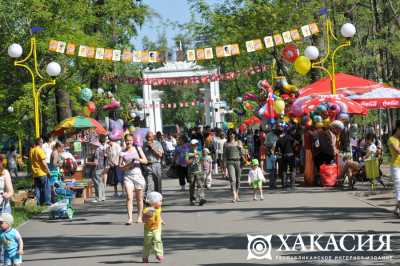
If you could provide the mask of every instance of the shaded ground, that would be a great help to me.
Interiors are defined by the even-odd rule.
[[[164,265],[193,265],[216,266],[257,265],[261,264],[280,265],[320,265],[321,261],[309,261],[305,262],[287,261],[247,260],[247,234],[320,233],[382,233],[393,234],[392,247],[395,252],[376,253],[368,255],[391,255],[394,259],[387,261],[346,261],[330,262],[326,265],[400,265],[399,250],[400,246],[398,230],[399,219],[394,218],[389,211],[375,207],[372,200],[365,196],[368,191],[368,184],[361,184],[356,192],[319,188],[298,188],[294,191],[266,191],[264,201],[253,201],[249,189],[244,187],[241,202],[234,204],[230,202],[230,194],[227,181],[220,179],[216,181],[215,185],[207,194],[209,201],[204,207],[188,205],[188,192],[178,192],[178,181],[172,178],[164,181],[165,193],[164,219],[166,223],[163,234],[166,257]],[[32,220],[20,228],[26,246],[25,265],[130,265],[141,262],[143,225],[125,226],[126,216],[123,200],[110,200],[101,204],[86,204],[78,212],[72,221],[48,221],[45,214]],[[391,192],[377,191],[384,193],[382,197],[387,198]],[[281,256],[300,255],[296,253],[285,253]],[[307,255],[328,255],[322,253],[308,253]],[[338,253],[329,255],[358,255]],[[276,247],[274,240],[271,244]]]

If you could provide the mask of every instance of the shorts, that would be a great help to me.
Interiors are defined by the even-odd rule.
[[[22,256],[18,254],[14,255],[15,256],[10,256],[5,254],[4,259],[4,264],[2,265],[11,266],[15,264],[22,264]]]
[[[251,186],[253,189],[257,189],[262,187],[262,180],[256,180],[251,183]]]
[[[124,183],[127,184],[132,184],[134,188],[134,190],[144,190],[146,186],[146,182],[143,176],[141,175],[135,175],[133,176],[125,176],[124,179]]]

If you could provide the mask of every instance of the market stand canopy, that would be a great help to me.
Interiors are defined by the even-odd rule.
[[[343,73],[337,73],[336,78],[337,94],[345,96],[359,103],[369,109],[396,108],[400,108],[400,90],[396,89],[384,84]],[[299,91],[300,97],[315,95],[326,95],[331,94],[331,82],[329,78],[325,77],[305,87]]]
[[[58,135],[69,134],[74,133],[80,130],[91,129],[91,128],[95,129],[96,133],[100,135],[107,135],[107,131],[97,120],[87,117],[79,116],[75,116],[77,117],[71,117],[64,120],[58,124],[55,128],[52,133],[52,135]]]

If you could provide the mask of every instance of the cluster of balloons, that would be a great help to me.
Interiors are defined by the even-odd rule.
[[[315,111],[311,112],[309,116],[305,115],[302,119],[302,124],[310,128],[313,124],[317,128],[326,127],[330,125],[332,121],[337,120],[346,121],[349,119],[349,115],[346,111],[346,106],[341,106],[340,104],[334,103],[325,102],[316,107]]]
[[[80,95],[79,97],[80,99],[85,105],[82,110],[82,112],[85,116],[89,117],[90,115],[96,111],[96,104],[92,101],[91,100],[93,96],[92,90],[89,88],[84,88],[80,90]]]

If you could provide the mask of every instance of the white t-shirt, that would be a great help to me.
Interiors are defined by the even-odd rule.
[[[251,184],[255,181],[259,180],[263,180],[261,181],[266,182],[266,180],[262,171],[260,167],[257,167],[257,168],[253,170],[253,169],[250,170],[248,176],[248,183]]]
[[[52,151],[52,147],[51,144],[45,143],[42,146],[42,148],[46,155],[46,163],[49,164],[50,164]]]
[[[167,139],[163,142],[165,142],[165,144],[167,151],[174,151],[175,149],[176,143],[176,139],[174,144],[174,138],[170,139]]]

